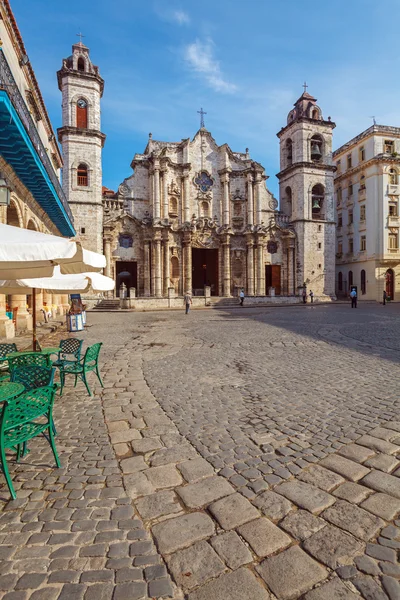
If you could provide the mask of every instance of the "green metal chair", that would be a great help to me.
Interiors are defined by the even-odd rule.
[[[83,342],[84,341],[77,338],[68,338],[60,341],[60,350],[58,354],[58,358],[52,363],[54,367],[62,368],[68,365],[73,365],[81,359],[81,353]]]
[[[28,365],[19,367],[13,369],[11,375],[11,381],[14,382],[23,384],[26,391],[30,391],[30,390],[51,385],[54,383],[55,368],[51,368],[35,365]]]
[[[13,371],[18,368],[30,366],[44,367],[48,368],[48,361],[46,356],[36,352],[27,352],[13,357],[9,357],[8,362],[11,375],[12,376]]]
[[[60,374],[61,386],[60,395],[62,395],[66,375],[71,374],[75,376],[75,381],[74,386],[77,385],[78,378],[82,380],[84,383],[90,397],[92,394],[87,381],[87,374],[94,370],[102,387],[104,387],[99,371],[98,362],[99,355],[102,343],[97,343],[87,348],[87,349],[83,358],[71,365],[67,365],[60,368]]]
[[[21,455],[20,449],[30,440],[42,434],[48,439],[54,456],[57,467],[61,467],[55,444],[52,423],[52,413],[56,387],[52,385],[39,388],[27,392],[10,401],[5,401],[1,406],[0,429],[0,457],[2,469],[12,498],[16,500],[16,494],[10,477],[5,450],[18,448],[17,455],[17,462]]]
[[[17,347],[15,343],[0,343],[0,382],[9,380],[10,375],[9,374],[9,367],[7,355],[9,353],[17,351]]]

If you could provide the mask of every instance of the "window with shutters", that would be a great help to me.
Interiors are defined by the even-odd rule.
[[[76,124],[77,128],[88,128],[88,110],[87,101],[81,97],[77,102],[76,107]]]

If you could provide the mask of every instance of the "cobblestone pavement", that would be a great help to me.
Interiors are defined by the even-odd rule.
[[[82,335],[89,342],[104,340],[105,389],[90,400],[80,388],[58,399],[55,418],[58,429],[57,445],[65,468],[53,469],[47,446],[32,442],[31,453],[14,471],[19,500],[5,504],[0,519],[0,589],[8,600],[31,598],[168,598],[195,600],[262,600],[399,599],[400,499],[400,411],[397,393],[399,373],[400,306],[361,305],[356,311],[345,305],[192,311],[188,316],[175,312],[90,314],[91,327]]]

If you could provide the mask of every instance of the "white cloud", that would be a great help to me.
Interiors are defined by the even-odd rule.
[[[182,10],[175,10],[170,17],[180,25],[185,25],[190,23],[190,18],[188,14]]]
[[[195,72],[203,75],[208,83],[215,91],[229,93],[236,91],[236,86],[225,79],[221,71],[220,65],[213,55],[213,45],[212,40],[208,39],[204,42],[197,40],[185,47],[184,54],[185,60],[191,69]]]

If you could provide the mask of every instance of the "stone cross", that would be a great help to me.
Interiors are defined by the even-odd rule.
[[[80,37],[80,44],[82,44],[82,38],[85,37],[87,37],[82,34],[82,33],[75,34],[78,36],[76,37]]]
[[[200,111],[196,111],[201,115],[200,126],[202,128],[206,127],[205,126],[204,121],[204,115],[207,114],[201,107]]]

